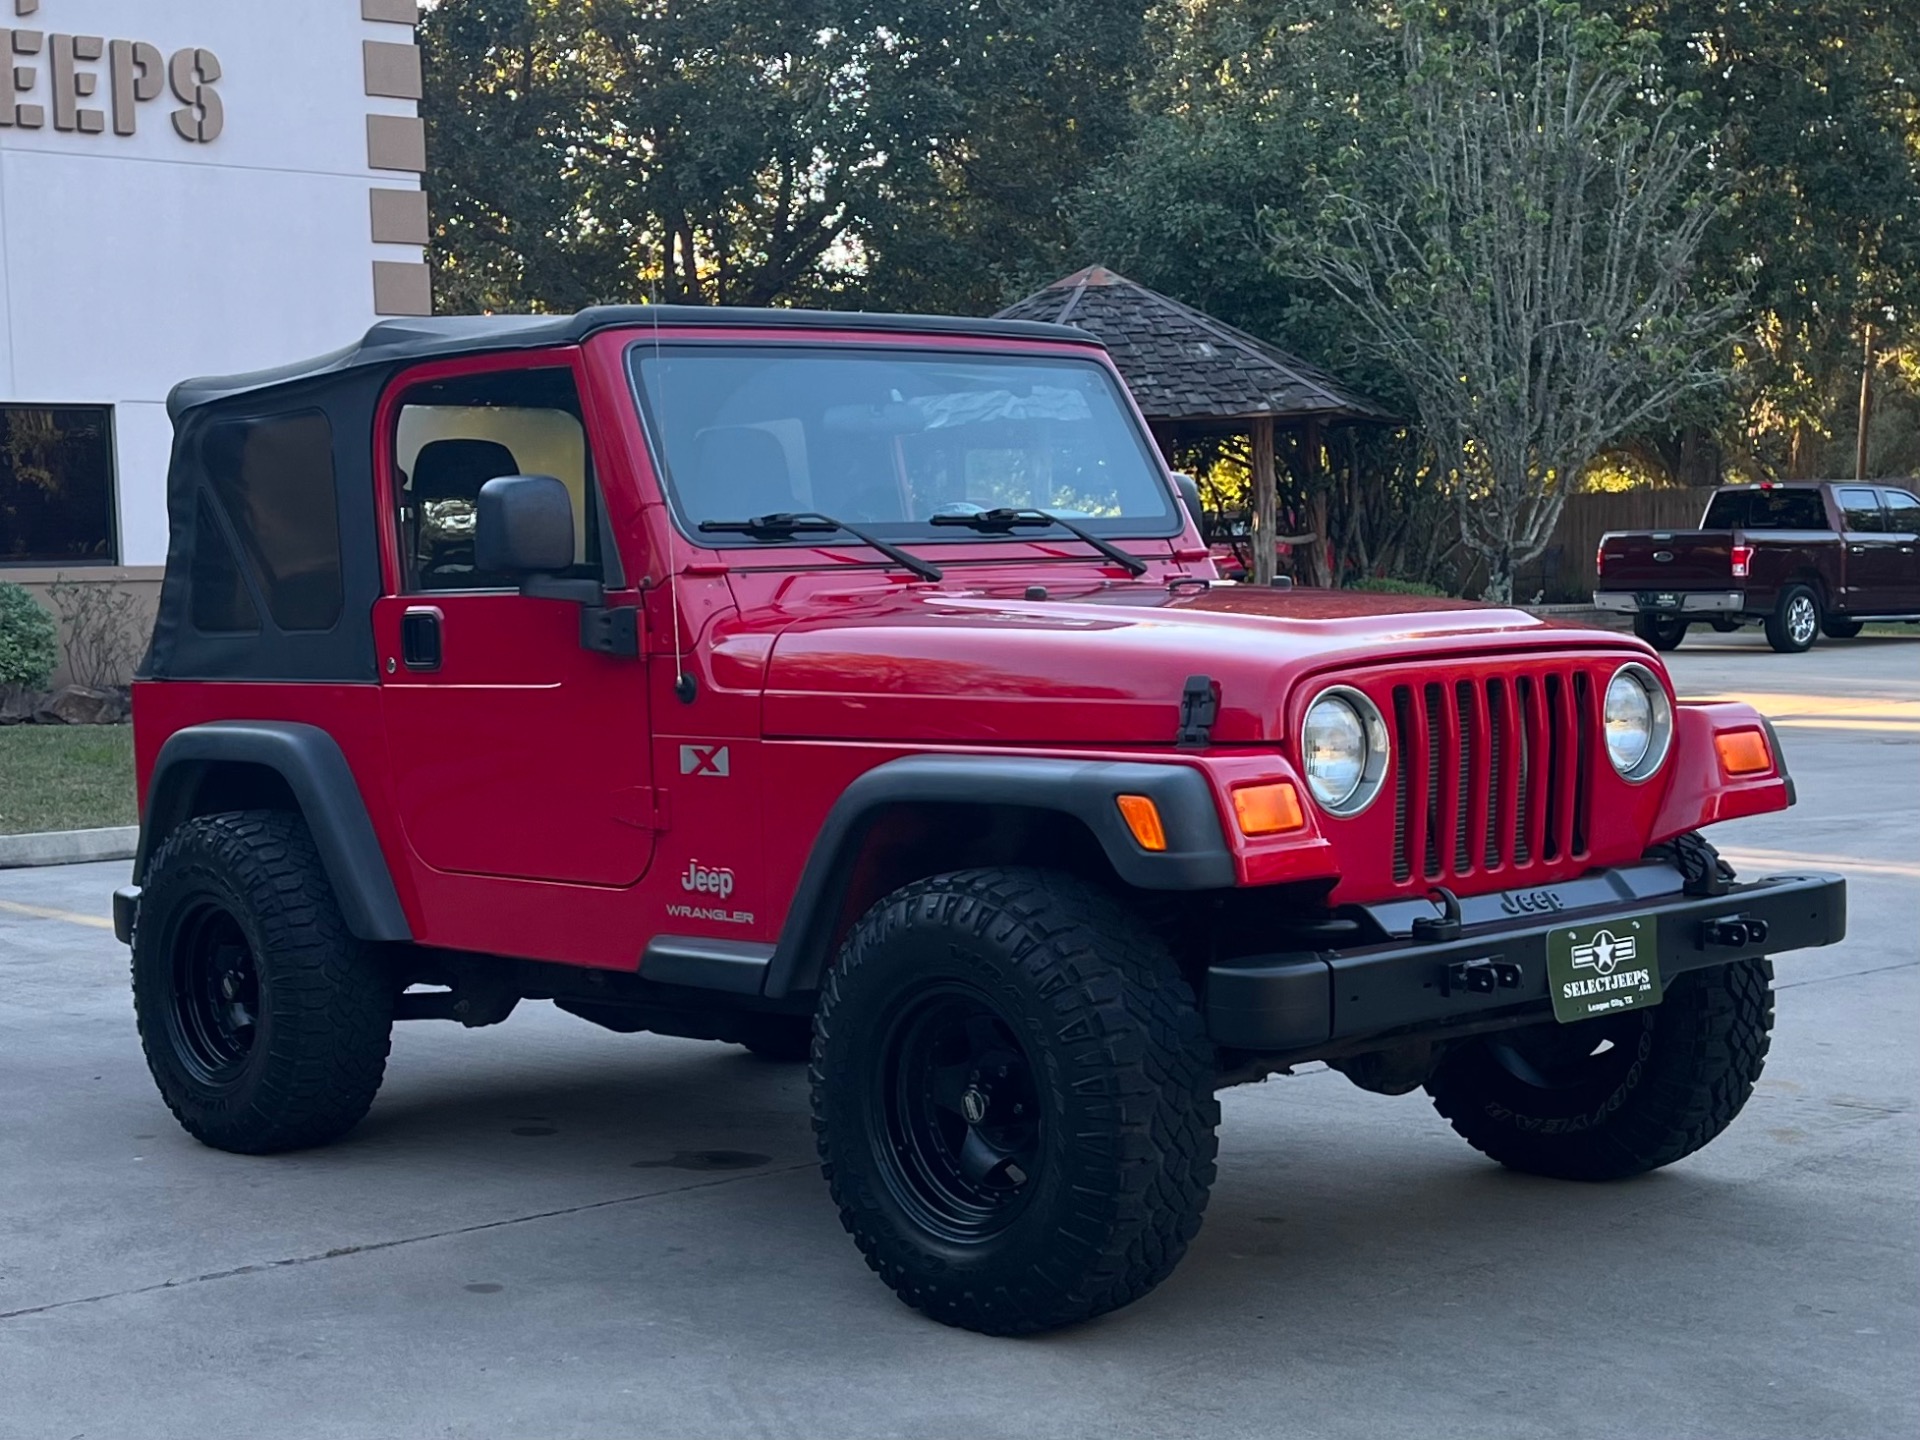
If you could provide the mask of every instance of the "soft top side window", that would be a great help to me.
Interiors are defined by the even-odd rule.
[[[478,491],[487,480],[513,474],[551,475],[565,483],[573,501],[576,563],[563,576],[610,580],[603,563],[602,510],[573,373],[563,366],[531,369],[489,372],[422,383],[403,392],[393,439],[401,588],[406,593],[517,588],[517,578],[478,571],[474,564],[474,527]]]

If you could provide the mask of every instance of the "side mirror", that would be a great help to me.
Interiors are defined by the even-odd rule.
[[[1203,511],[1200,491],[1197,481],[1192,475],[1182,472],[1171,472],[1176,487],[1203,540],[1210,543],[1209,528]]]
[[[475,566],[478,571],[523,576],[547,574],[569,568],[574,562],[574,528],[569,491],[556,477],[538,475],[517,475],[492,478],[482,485],[477,495],[475,525]]]

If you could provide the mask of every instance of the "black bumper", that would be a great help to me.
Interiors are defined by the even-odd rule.
[[[1219,1047],[1306,1059],[1365,1050],[1370,1042],[1535,1023],[1553,1015],[1547,987],[1547,937],[1552,930],[1624,916],[1655,916],[1663,982],[1681,973],[1745,958],[1838,943],[1845,934],[1845,880],[1829,874],[1782,875],[1730,886],[1722,896],[1687,895],[1675,871],[1675,877],[1672,891],[1505,923],[1469,925],[1459,939],[1425,944],[1402,940],[1338,950],[1296,951],[1219,963],[1208,970],[1205,1007],[1210,1036]]]

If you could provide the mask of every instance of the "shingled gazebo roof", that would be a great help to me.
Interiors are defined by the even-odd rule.
[[[1390,421],[1393,416],[1378,403],[1341,385],[1336,379],[1254,336],[1100,266],[1093,266],[1066,277],[1001,311],[998,318],[1068,323],[1089,331],[1105,344],[1148,420],[1170,422],[1245,421],[1264,416],[1284,422],[1309,418]]]

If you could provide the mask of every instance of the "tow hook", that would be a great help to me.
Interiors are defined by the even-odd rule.
[[[1486,958],[1479,958],[1446,965],[1442,978],[1442,994],[1448,996],[1458,993],[1492,994],[1496,989],[1518,989],[1522,982],[1522,969],[1518,964]]]
[[[1769,932],[1767,921],[1734,916],[1703,921],[1700,930],[1700,947],[1704,949],[1715,947],[1739,949],[1766,944]]]
[[[1429,890],[1426,899],[1442,909],[1442,915],[1415,919],[1410,928],[1411,939],[1418,944],[1443,943],[1459,939],[1462,932],[1462,912],[1458,897],[1445,886],[1436,886]]]

